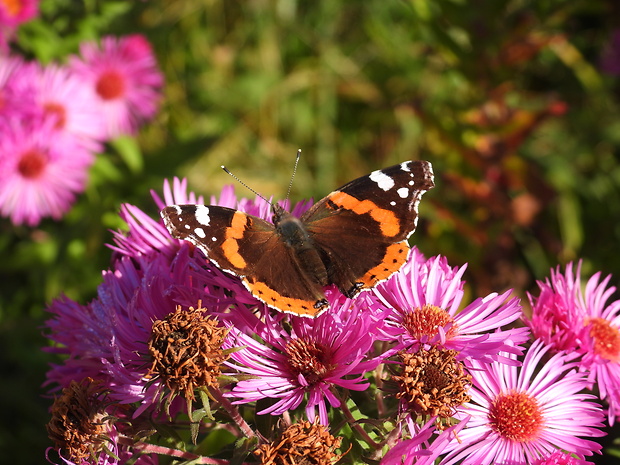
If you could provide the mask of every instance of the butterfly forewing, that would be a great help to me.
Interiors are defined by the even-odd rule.
[[[326,197],[312,207],[302,218],[315,244],[327,261],[330,281],[338,286],[344,294],[351,296],[364,289],[370,288],[400,269],[407,259],[409,247],[405,240],[415,230],[418,214],[418,204],[422,195],[435,184],[430,163],[422,161],[410,161],[378,171],[352,181]]]

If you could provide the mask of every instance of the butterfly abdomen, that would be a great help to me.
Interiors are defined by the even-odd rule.
[[[303,271],[309,277],[317,284],[324,286],[328,284],[328,279],[327,270],[324,262],[322,261],[318,251],[314,246],[312,240],[302,222],[294,216],[285,212],[277,217],[275,226],[280,239],[285,245],[291,249]]]

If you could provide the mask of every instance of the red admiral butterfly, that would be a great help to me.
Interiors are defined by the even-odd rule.
[[[345,296],[353,297],[363,290],[371,288],[400,269],[406,261],[410,249],[406,240],[417,226],[418,206],[421,196],[434,185],[432,165],[425,161],[407,161],[397,165],[373,172],[350,182],[319,201],[299,218],[292,215],[276,203],[272,205],[273,212],[272,223],[236,210],[219,206],[179,205],[165,207],[160,214],[173,237],[189,241],[202,250],[211,261],[221,269],[240,277],[246,288],[257,298],[276,310],[303,316],[315,317],[329,307],[323,288],[334,283]]]

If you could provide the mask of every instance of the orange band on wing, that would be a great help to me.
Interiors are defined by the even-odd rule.
[[[314,317],[321,313],[328,308],[329,304],[326,300],[309,300],[287,297],[283,296],[262,282],[249,282],[246,277],[242,280],[250,292],[257,298],[269,306],[283,312],[301,316]]]
[[[248,265],[239,252],[238,240],[242,238],[246,229],[251,221],[251,219],[246,214],[236,211],[232,218],[231,224],[228,228],[227,226],[225,240],[221,243],[221,248],[226,259],[235,267],[239,269],[243,269]]]
[[[406,261],[410,250],[406,242],[402,242],[391,244],[387,249],[385,255],[381,263],[367,272],[359,281],[363,283],[364,287],[372,287],[377,284],[377,283],[386,279],[401,268]]]
[[[395,237],[401,230],[401,225],[399,220],[394,213],[389,210],[379,208],[375,203],[369,200],[360,200],[346,193],[337,191],[333,193],[329,196],[329,200],[341,207],[359,214],[364,214],[369,213],[374,220],[379,223],[382,234],[386,237]]]

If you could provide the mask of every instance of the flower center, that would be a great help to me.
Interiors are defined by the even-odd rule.
[[[333,367],[329,362],[331,358],[331,351],[326,347],[314,341],[308,341],[302,338],[290,340],[287,344],[285,349],[288,357],[287,361],[290,369],[296,376],[301,375],[306,379],[309,384],[313,384],[323,379],[327,373],[331,371]]]
[[[414,353],[403,352],[398,355],[402,364],[402,373],[392,378],[400,386],[396,397],[403,400],[411,411],[419,414],[447,418],[453,415],[455,408],[470,400],[467,392],[471,383],[471,377],[465,373],[463,365],[456,360],[457,351],[433,347],[429,350],[421,349]]]
[[[101,98],[105,100],[111,100],[119,98],[125,94],[126,86],[126,82],[122,74],[114,70],[109,70],[102,73],[96,83],[96,91]]]
[[[23,2],[20,0],[2,0],[1,3],[5,6],[5,10],[9,13],[10,16],[14,17],[16,16],[22,11],[23,7]]]
[[[335,437],[329,433],[328,429],[317,421],[313,424],[307,421],[303,421],[291,425],[283,431],[279,438],[272,442],[263,444],[252,453],[259,458],[261,464],[302,464],[306,465],[321,464],[334,464],[343,457],[335,451],[341,447],[342,437]]]
[[[508,394],[500,395],[495,399],[490,408],[488,417],[491,428],[501,436],[507,439],[518,442],[524,442],[535,440],[539,435],[542,430],[544,418],[536,399],[525,393],[513,392]]]
[[[403,325],[412,337],[419,340],[424,336],[431,338],[438,334],[438,328],[443,327],[452,322],[450,329],[446,333],[448,337],[456,335],[458,331],[458,327],[450,315],[442,308],[427,304],[420,308],[415,309],[411,312],[407,312],[404,317]]]
[[[589,320],[590,328],[590,336],[595,340],[594,350],[596,354],[605,359],[616,362],[620,360],[620,332],[618,328],[612,326],[608,320],[601,318],[593,318]]]
[[[149,352],[153,360],[149,375],[156,374],[160,379],[170,390],[172,394],[183,394],[186,399],[194,400],[194,389],[200,387],[207,386],[219,388],[218,378],[221,374],[220,365],[229,357],[222,352],[221,345],[227,333],[226,329],[219,326],[217,320],[206,316],[203,308],[183,310],[179,305],[175,311],[162,320],[158,320],[153,323],[151,336],[148,343]]]
[[[99,454],[105,444],[105,434],[109,424],[103,419],[107,416],[104,411],[104,400],[105,394],[100,385],[91,378],[85,378],[80,382],[72,381],[69,387],[63,389],[62,395],[55,400],[51,410],[52,417],[47,426],[48,435],[58,448],[63,451],[65,458],[75,463],[83,463],[95,453]]]
[[[60,129],[64,128],[66,123],[66,110],[64,106],[58,103],[54,102],[48,102],[43,106],[45,114],[55,119],[55,128]]]
[[[21,158],[18,163],[17,168],[20,174],[25,178],[31,179],[39,177],[42,173],[47,164],[47,157],[43,152],[33,149],[22,154]]]

